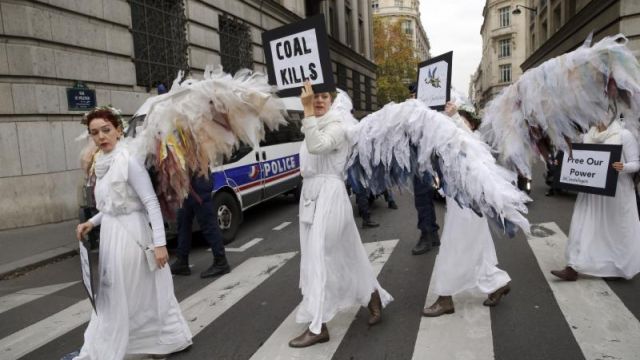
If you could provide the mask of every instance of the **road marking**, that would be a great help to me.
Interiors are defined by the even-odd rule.
[[[76,303],[49,317],[31,325],[0,340],[0,353],[3,359],[17,359],[46,344],[64,334],[89,321],[92,309],[91,302],[87,299]]]
[[[223,276],[184,300],[180,304],[184,316],[194,336],[251,291],[274,273],[289,260],[297,254],[297,251],[266,256],[250,258],[242,263],[230,273]],[[0,354],[2,359],[17,359],[52,341],[89,321],[91,315],[92,307],[89,300],[83,300],[71,306],[0,340]]]
[[[554,222],[538,224],[539,228],[550,230],[544,233],[528,237],[528,242],[565,318],[571,329],[586,359],[636,359],[640,353],[640,323],[611,289],[603,279],[582,277],[577,282],[568,282],[560,280],[550,274],[551,270],[564,268],[566,264],[565,253],[567,237]]]
[[[64,283],[51,285],[35,288],[24,289],[8,295],[0,297],[0,314],[1,314],[18,306],[25,304],[69,287],[80,282],[79,281],[78,281]]]
[[[298,252],[290,252],[266,256],[250,258],[235,268],[228,274],[223,276],[181,302],[183,314],[194,336],[246,295],[267,279],[288,261],[295,256]]]
[[[423,360],[476,359],[480,360],[493,359],[494,357],[490,312],[489,308],[481,305],[487,295],[469,291],[453,296],[455,313],[433,318],[422,317],[417,336],[412,358],[414,360]],[[431,290],[431,285],[425,303],[425,307],[432,304],[438,298]]]
[[[243,252],[250,248],[251,247],[257,244],[264,239],[262,238],[254,238],[238,248],[225,248],[226,253],[227,252]]]
[[[311,347],[302,349],[296,349],[288,347],[288,342],[294,337],[303,332],[308,325],[304,324],[298,324],[295,320],[297,308],[291,313],[250,359],[271,360],[291,360],[295,359],[316,360],[331,359],[345,335],[361,306],[356,306],[339,313],[327,324],[330,334],[330,341],[322,344],[317,344]],[[379,273],[397,244],[398,240],[395,239],[372,243],[365,243],[364,246],[372,263],[373,270],[377,274]]]
[[[290,222],[283,222],[283,223],[273,228],[272,230],[279,231],[283,229],[292,223]]]

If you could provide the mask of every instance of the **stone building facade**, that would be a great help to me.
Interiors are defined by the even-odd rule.
[[[476,72],[472,75],[469,96],[477,107],[481,109],[504,88],[517,80],[522,73],[519,65],[526,59],[527,49],[527,36],[528,24],[526,12],[516,15],[512,14],[518,5],[526,5],[528,0],[487,0],[483,10],[484,19],[480,31],[483,41],[481,61]]]
[[[248,66],[262,72],[265,65],[261,42],[261,32],[323,12],[329,29],[331,56],[336,83],[349,91],[359,115],[376,109],[375,66],[372,61],[371,8],[368,0],[154,0],[0,0],[0,199],[0,229],[16,228],[77,218],[79,189],[82,179],[79,163],[80,144],[73,140],[87,130],[79,122],[84,111],[71,111],[68,106],[67,91],[80,81],[95,93],[97,104],[112,104],[126,115],[132,115],[146,98],[155,95],[155,87],[160,83],[170,84],[178,69],[188,69],[193,77],[199,77],[207,64],[221,64],[230,72]]]
[[[402,28],[407,36],[411,39],[413,46],[415,50],[415,54],[419,62],[426,60],[430,58],[430,45],[429,40],[420,19],[419,4],[419,0],[371,0],[371,7],[373,10],[374,17],[383,19],[385,21],[400,21]]]
[[[521,66],[523,71],[539,65],[547,60],[573,50],[583,44],[589,33],[593,32],[593,41],[595,42],[606,36],[622,33],[629,39],[628,45],[634,52],[640,50],[640,1],[632,0],[529,0],[528,6],[536,10],[525,15],[530,18],[529,33],[529,51],[526,59]]]

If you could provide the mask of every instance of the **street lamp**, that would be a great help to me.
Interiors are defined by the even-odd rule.
[[[512,12],[513,15],[517,15],[521,14],[522,11],[518,8],[523,8],[532,11],[535,16],[537,13],[537,8],[532,8],[522,5],[516,5],[516,7]]]

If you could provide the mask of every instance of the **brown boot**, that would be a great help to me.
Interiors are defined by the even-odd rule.
[[[320,334],[315,334],[307,328],[303,333],[289,342],[289,346],[295,348],[302,348],[306,347],[311,346],[317,343],[324,343],[330,340],[329,332],[325,324],[323,322]]]
[[[423,309],[423,316],[428,317],[436,317],[440,316],[444,314],[452,314],[455,312],[453,302],[451,296],[439,296],[437,300],[430,306]]]
[[[381,321],[381,316],[382,308],[381,299],[378,291],[376,289],[371,295],[370,301],[368,305],[369,313],[370,311],[370,316],[368,322],[369,325],[375,325]]]
[[[572,268],[570,266],[566,266],[563,270],[552,270],[551,273],[552,274],[557,277],[563,280],[568,281],[576,281],[578,277],[578,273]]]
[[[507,295],[510,291],[510,282],[488,295],[488,297],[483,303],[484,307],[485,306],[493,307],[498,305],[502,297]]]

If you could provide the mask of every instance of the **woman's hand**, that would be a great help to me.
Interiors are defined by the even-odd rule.
[[[304,84],[301,94],[300,98],[303,106],[304,112],[305,117],[313,116],[314,114],[313,104],[314,94],[310,81],[306,80]]]
[[[156,262],[159,268],[163,268],[167,263],[169,258],[168,252],[165,246],[154,247]]]
[[[624,164],[621,162],[614,162],[612,165],[613,168],[619,172],[621,172],[624,168]]]
[[[76,231],[77,240],[80,241],[82,240],[83,236],[87,235],[93,228],[93,224],[91,222],[87,221],[87,222],[82,223],[77,226]]]

